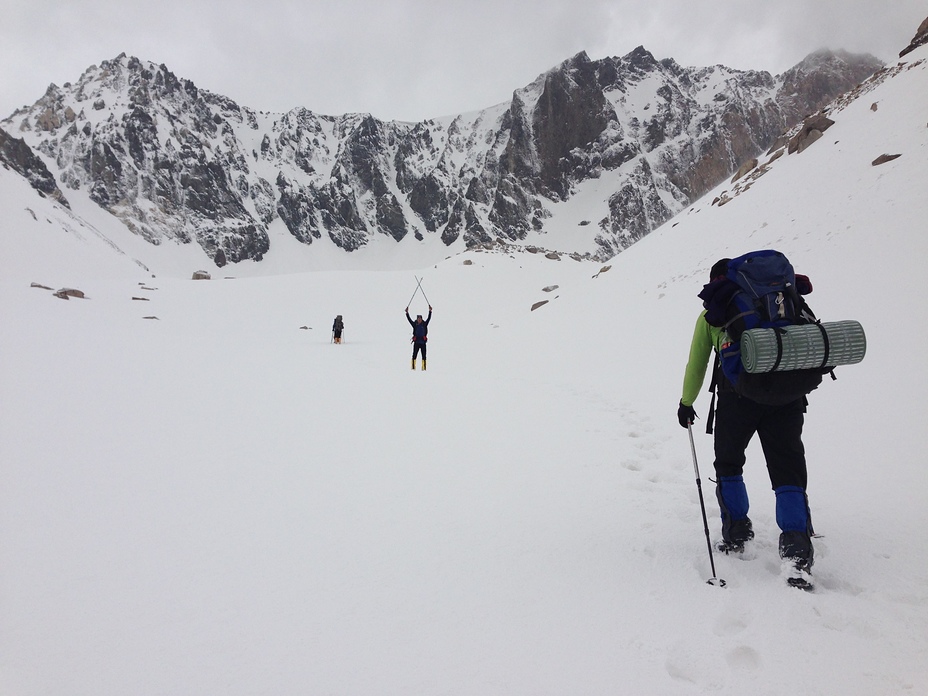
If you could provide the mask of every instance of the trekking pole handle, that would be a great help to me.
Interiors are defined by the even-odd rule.
[[[692,431],[692,422],[688,422],[687,427],[693,461],[695,475],[698,483],[700,478],[697,461],[697,457],[694,439]]]

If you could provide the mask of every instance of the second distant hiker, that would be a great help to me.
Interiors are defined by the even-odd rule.
[[[414,321],[410,316],[408,306],[405,311],[407,320],[413,328],[413,333],[411,341],[413,345],[413,350],[411,364],[411,369],[415,370],[415,365],[416,359],[420,351],[422,356],[421,365],[421,370],[426,370],[426,352],[428,327],[432,314],[432,307],[429,305],[429,310],[428,317],[424,319],[420,313]]]
[[[342,315],[338,314],[334,320],[332,329],[333,335],[333,339],[334,343],[339,344],[342,342],[342,335],[344,328],[344,324]]]

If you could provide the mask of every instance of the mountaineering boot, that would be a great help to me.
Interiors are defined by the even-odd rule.
[[[411,369],[414,370],[415,370],[415,358],[411,359]]]
[[[723,538],[717,545],[717,549],[721,552],[727,554],[739,554],[744,552],[746,542],[754,538],[754,534],[751,520],[746,517],[740,520],[730,521],[727,532],[728,538]]]
[[[809,591],[814,589],[811,570],[814,560],[814,552],[810,536],[807,532],[788,531],[781,533],[779,541],[779,551],[782,561],[782,570],[788,585]]]
[[[811,520],[806,492],[801,486],[780,486],[775,489],[776,499],[776,521],[781,530],[779,542],[779,551],[783,564],[783,572],[789,585],[806,590],[814,589],[811,572],[814,559],[814,552],[811,540]]]
[[[421,364],[421,368],[424,372],[426,369],[426,359],[422,359]]]
[[[754,538],[751,519],[748,517],[749,501],[742,475],[719,477],[716,491],[721,513],[722,527],[722,540],[717,546],[719,551],[725,553],[743,553],[746,542]]]

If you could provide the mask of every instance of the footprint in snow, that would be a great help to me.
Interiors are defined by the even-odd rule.
[[[732,670],[742,672],[753,672],[759,670],[762,664],[762,660],[758,652],[749,646],[741,645],[729,651],[725,657],[727,663]]]
[[[740,634],[749,626],[742,616],[727,616],[721,618],[717,621],[713,631],[717,636],[727,636]]]

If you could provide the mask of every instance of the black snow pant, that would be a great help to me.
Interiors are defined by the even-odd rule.
[[[752,537],[747,490],[743,481],[743,469],[746,459],[746,449],[755,432],[759,436],[766,462],[769,478],[776,495],[777,522],[782,531],[803,548],[798,551],[790,551],[788,555],[811,558],[812,552],[808,536],[813,532],[806,491],[807,471],[804,447],[801,439],[806,405],[805,398],[780,406],[764,405],[739,396],[732,391],[719,391],[715,418],[715,470],[717,477],[717,494],[722,520],[723,540],[740,542]],[[781,548],[786,537],[781,536]]]
[[[796,486],[805,489],[807,484],[807,470],[804,448],[801,438],[806,408],[804,399],[800,399],[783,406],[772,406],[760,404],[728,391],[720,391],[718,395],[714,431],[715,460],[714,465],[717,477],[741,476],[746,459],[745,451],[754,434],[759,436],[766,461],[769,476],[773,490],[784,486]]]
[[[426,349],[427,345],[425,341],[414,341],[413,348],[412,359],[415,360],[421,349],[421,355],[423,360],[426,360]]]

